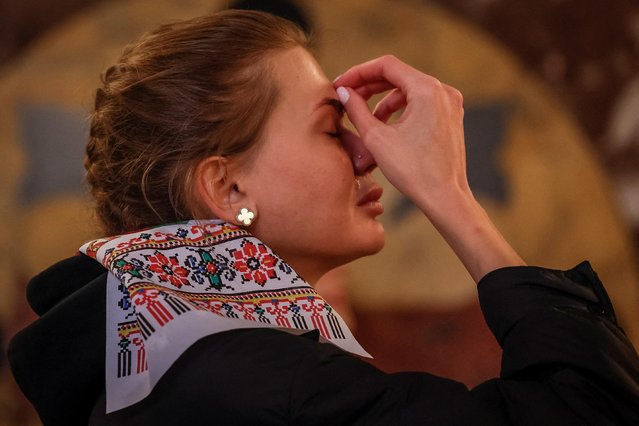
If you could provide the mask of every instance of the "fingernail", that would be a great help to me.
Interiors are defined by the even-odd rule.
[[[338,96],[341,103],[344,105],[348,102],[350,95],[349,91],[345,88],[345,87],[341,86],[336,89],[336,91]]]
[[[333,83],[334,83],[344,74],[342,74],[338,75],[338,76],[334,78]]]

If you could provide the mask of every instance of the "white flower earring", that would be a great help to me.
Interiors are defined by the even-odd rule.
[[[246,208],[241,208],[239,212],[236,216],[236,218],[242,225],[247,227],[251,225],[253,221],[256,217],[256,213]]]

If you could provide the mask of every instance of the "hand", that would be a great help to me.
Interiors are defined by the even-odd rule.
[[[427,213],[445,204],[445,199],[455,194],[473,198],[467,183],[463,123],[463,100],[460,92],[432,77],[418,71],[392,56],[385,56],[351,68],[334,82],[340,93],[348,92],[348,99],[344,104],[345,110],[356,128],[364,145],[371,153],[380,169],[391,183]],[[372,95],[391,90],[377,105],[372,114],[369,110],[366,102]],[[403,114],[392,124],[386,124],[392,114],[405,107]]]
[[[400,191],[407,196],[424,212],[455,252],[477,283],[488,272],[501,267],[526,264],[504,239],[474,198],[467,182],[463,125],[463,101],[460,92],[411,67],[392,56],[385,56],[353,67],[335,80],[334,84],[350,119],[356,128],[363,144],[371,153],[386,178]],[[391,90],[370,113],[366,102],[372,95]],[[392,125],[387,123],[391,115],[405,107],[400,116]]]

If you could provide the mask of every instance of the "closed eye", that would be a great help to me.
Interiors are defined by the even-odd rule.
[[[342,136],[342,132],[340,131],[335,131],[333,132],[327,132],[327,134],[331,137],[336,138],[340,138]]]

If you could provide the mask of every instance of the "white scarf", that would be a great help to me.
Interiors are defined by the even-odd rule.
[[[205,220],[172,224],[88,242],[80,248],[81,252],[97,260],[110,271],[107,278],[106,383],[107,413],[129,406],[145,398],[177,358],[195,342],[205,336],[229,330],[248,328],[275,328],[295,334],[300,334],[313,329],[319,329],[321,342],[329,342],[347,351],[362,356],[371,357],[355,339],[345,323],[326,301],[285,262],[246,230],[231,224],[214,220]]]

